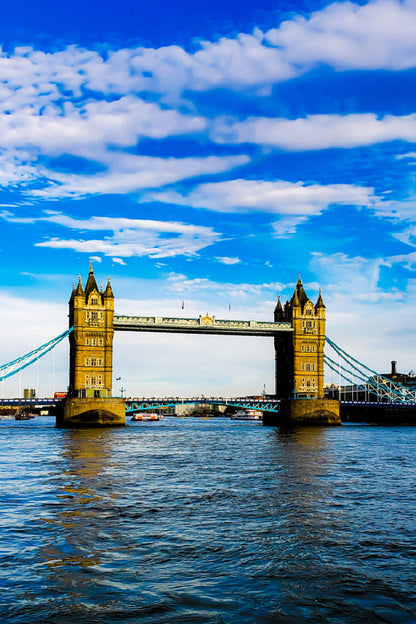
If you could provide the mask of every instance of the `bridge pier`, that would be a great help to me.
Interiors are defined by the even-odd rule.
[[[59,427],[91,427],[114,426],[125,426],[125,403],[124,399],[116,398],[90,398],[68,397],[59,404],[56,415],[56,425]]]
[[[340,411],[340,405],[338,400],[310,398],[312,399],[281,399],[279,412],[275,414],[271,413],[265,413],[263,417],[263,424],[268,425],[316,425],[321,426],[341,424]]]
[[[324,399],[324,376],[325,308],[320,292],[315,306],[305,292],[302,281],[299,276],[292,298],[283,307],[279,298],[274,312],[275,322],[284,321],[291,322],[293,333],[276,333],[275,339],[276,361],[276,396],[281,398],[279,412],[275,417],[269,415],[262,421],[267,424],[341,425],[339,401]]]
[[[106,289],[98,289],[91,265],[84,291],[80,278],[76,287],[74,283],[69,305],[69,323],[73,330],[69,335],[70,345],[70,373],[68,397],[62,401],[57,410],[56,423],[57,427],[88,427],[121,426],[125,425],[125,400],[111,397],[112,383],[112,376],[114,296],[109,279]]]

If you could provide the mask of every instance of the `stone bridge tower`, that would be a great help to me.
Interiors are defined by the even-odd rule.
[[[315,306],[306,294],[301,279],[299,278],[292,297],[283,308],[279,297],[274,314],[274,322],[283,321],[291,322],[293,329],[293,333],[281,333],[275,336],[275,347],[276,395],[280,398],[323,398],[324,392],[323,352],[325,340],[325,306],[320,292]]]
[[[84,291],[80,276],[77,287],[74,284],[69,303],[69,325],[74,330],[69,334],[70,346],[70,374],[68,395],[56,408],[56,424],[60,427],[86,427],[119,426],[125,425],[125,401],[121,398],[111,397],[112,385],[112,373],[114,297],[109,279],[105,291],[98,289],[91,265]]]
[[[112,388],[112,377],[114,297],[109,279],[105,291],[98,289],[91,265],[84,291],[79,277],[78,286],[74,285],[69,304],[69,325],[74,328],[70,335],[70,368],[69,395],[73,397],[92,398],[103,398],[111,396]]]
[[[292,298],[283,307],[279,298],[274,313],[274,322],[285,321],[291,323],[294,332],[282,332],[275,334],[275,355],[276,395],[280,399],[279,422],[285,423],[337,425],[341,423],[340,419],[339,402],[324,399],[324,356],[325,332],[325,306],[320,292],[315,305],[306,295],[302,281],[299,276]],[[271,419],[263,417],[264,424],[272,424]]]

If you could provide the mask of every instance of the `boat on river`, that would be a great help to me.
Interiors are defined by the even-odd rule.
[[[164,417],[156,413],[149,413],[143,412],[145,413],[136,413],[132,415],[131,421],[158,421],[160,420]]]
[[[30,413],[24,412],[20,412],[15,414],[15,420],[21,421],[25,420],[29,420],[36,417],[35,416],[35,415]]]
[[[260,411],[246,410],[238,410],[238,411],[234,413],[231,417],[232,420],[254,420],[258,421],[262,420],[262,412]]]

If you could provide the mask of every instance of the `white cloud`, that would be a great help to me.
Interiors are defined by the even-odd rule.
[[[271,224],[275,233],[275,238],[285,238],[289,237],[296,232],[298,226],[304,223],[308,220],[308,216],[300,216],[283,216],[280,220]]]
[[[134,256],[148,256],[154,258],[161,258],[172,257],[181,255],[193,257],[202,249],[220,240],[222,236],[210,227],[171,222],[122,218],[94,217],[83,220],[74,218],[58,213],[35,219],[39,221],[44,221],[82,232],[82,238],[71,238],[67,239],[54,237],[42,242],[34,243],[38,247],[46,247],[56,249],[70,249],[82,253],[95,254],[99,253],[112,257],[113,261],[123,263],[121,259]],[[99,238],[86,239],[85,233],[89,231],[100,232],[110,234]]]
[[[211,302],[215,305],[214,295],[219,301],[223,298],[228,301],[230,297],[234,298],[238,298],[242,300],[242,305],[246,305],[247,299],[253,297],[253,305],[250,305],[250,314],[255,314],[257,309],[255,300],[260,294],[274,297],[288,286],[280,282],[248,283],[236,283],[216,282],[208,278],[195,278],[191,279],[182,274],[173,273],[166,279],[166,287],[168,291],[185,295],[190,296],[194,299],[200,299],[207,295],[211,298]]]
[[[221,263],[227,265],[232,265],[239,264],[241,261],[241,259],[237,257],[216,257],[216,260]]]
[[[302,182],[295,183],[284,181],[260,181],[238,179],[224,182],[201,184],[185,196],[173,191],[165,191],[147,194],[144,198],[145,202],[155,200],[168,203],[191,206],[198,208],[205,208],[218,212],[268,212],[290,217],[283,227],[285,232],[291,231],[294,226],[308,217],[319,214],[331,204],[363,206],[371,206],[375,199],[373,189],[353,185],[337,184],[332,185],[306,184]],[[276,231],[280,226],[276,225]]]
[[[315,150],[334,148],[350,148],[397,140],[412,142],[416,141],[416,114],[401,116],[386,115],[382,119],[371,113],[363,114],[335,115],[313,115],[292,120],[277,118],[251,117],[243,121],[237,121],[230,119],[219,119],[213,125],[211,136],[214,140],[220,143],[253,143],[263,145],[269,145],[290,151]]]
[[[339,71],[349,69],[376,69],[401,70],[416,66],[416,6],[414,1],[377,0],[361,6],[349,2],[335,3],[306,17],[297,16],[264,33],[256,28],[252,34],[241,33],[234,37],[202,42],[191,53],[176,45],[156,49],[140,47],[109,51],[104,54],[74,46],[48,53],[28,47],[16,48],[13,53],[0,52],[0,130],[2,140],[0,155],[0,185],[25,187],[28,193],[47,198],[76,197],[91,193],[125,193],[144,188],[152,188],[200,174],[224,171],[248,161],[243,156],[215,161],[201,158],[159,159],[125,153],[132,148],[137,148],[143,138],[161,140],[172,136],[209,134],[216,141],[224,143],[256,143],[288,150],[323,149],[331,147],[351,147],[393,140],[416,141],[416,115],[377,117],[370,113],[358,115],[317,115],[295,120],[260,118],[241,120],[220,118],[209,128],[207,119],[195,111],[194,105],[184,99],[189,91],[205,91],[221,87],[238,91],[248,90],[260,97],[269,93],[273,85],[300,75],[320,65],[330,66]],[[99,170],[94,174],[64,174],[48,159],[68,155],[94,162]],[[158,101],[145,101],[144,92],[152,92]]]
[[[402,154],[398,154],[394,157],[398,160],[404,159],[415,160],[416,158],[416,152],[407,152],[409,153]]]
[[[406,254],[401,254],[390,256],[385,259],[385,264],[390,267],[396,264],[400,264],[405,268],[411,271],[416,271],[416,252],[411,252]],[[413,246],[416,246],[416,241],[415,239]],[[416,234],[416,230],[414,233]]]
[[[206,122],[202,117],[182,114],[174,110],[165,110],[155,103],[147,103],[132,94],[111,102],[100,100],[83,103],[82,107],[77,108],[75,103],[68,102],[62,107],[52,107],[40,114],[38,110],[31,108],[18,108],[11,114],[0,116],[0,131],[2,135],[2,147],[10,149],[29,149],[33,146],[38,153],[55,156],[65,153],[95,159],[100,162],[102,153],[109,147],[130,147],[136,145],[140,138],[145,137],[160,139],[170,136],[200,132],[205,128]]]
[[[77,197],[98,194],[124,194],[134,192],[139,190],[157,187],[195,176],[219,173],[249,162],[249,158],[245,156],[214,157],[165,158],[111,154],[113,161],[106,172],[93,175],[64,174],[43,170],[44,175],[48,177],[48,182],[41,189],[33,189],[27,192],[31,196],[55,199],[66,197]]]
[[[305,17],[297,15],[264,33],[256,28],[252,34],[240,33],[234,38],[223,37],[217,41],[203,41],[192,54],[176,44],[155,49],[140,47],[108,51],[105,57],[94,51],[71,46],[53,53],[47,53],[29,48],[16,49],[12,55],[2,54],[0,58],[0,81],[3,91],[2,101],[9,107],[17,100],[21,105],[39,107],[58,101],[57,96],[70,93],[72,97],[81,98],[84,90],[119,97],[148,91],[179,98],[186,89],[203,90],[219,87],[242,89],[266,86],[299,75],[318,65],[328,65],[338,70],[353,69],[380,69],[401,70],[416,66],[416,45],[414,35],[416,28],[416,11],[414,1],[377,0],[361,6],[352,2],[336,2]]]
[[[302,72],[307,68],[323,64],[331,66],[338,70],[355,69],[378,69],[401,70],[416,66],[416,48],[414,34],[416,30],[416,8],[413,0],[401,2],[390,0],[378,0],[360,6],[351,2],[336,2],[319,11],[313,12],[309,19],[299,16],[282,23],[279,28],[270,30],[265,37],[270,44],[279,48],[282,59]]]

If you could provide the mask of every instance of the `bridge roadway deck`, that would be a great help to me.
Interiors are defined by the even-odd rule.
[[[120,331],[174,332],[179,333],[216,334],[263,336],[273,336],[277,333],[284,332],[294,332],[290,322],[273,322],[249,320],[250,321],[236,320],[222,320],[208,315],[197,318],[187,318],[139,316],[114,315],[113,325],[115,330]]]

